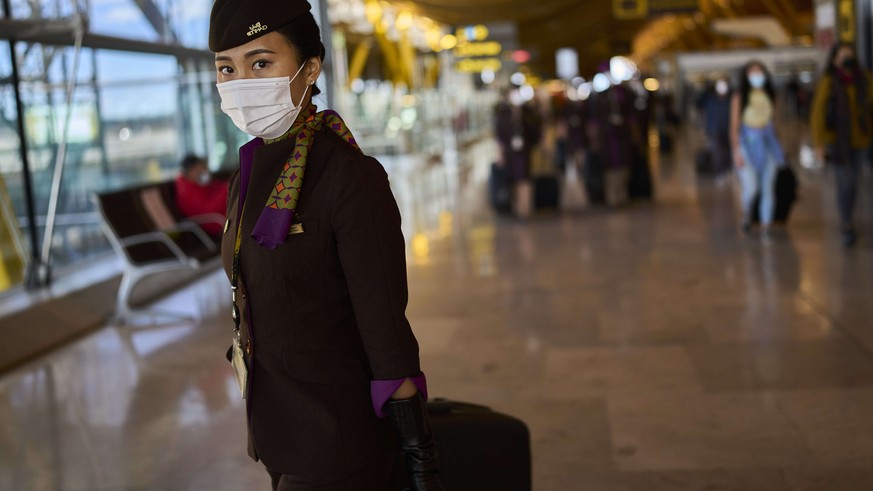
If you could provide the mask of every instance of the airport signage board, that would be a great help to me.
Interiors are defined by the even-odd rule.
[[[493,39],[490,29],[483,25],[460,27],[456,32],[458,44],[453,51],[456,61],[455,68],[458,72],[467,73],[498,72],[503,66],[500,55],[504,52],[504,47],[500,42]]]

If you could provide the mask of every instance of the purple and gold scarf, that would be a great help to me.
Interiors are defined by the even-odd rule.
[[[289,157],[252,232],[252,237],[261,245],[269,249],[274,249],[279,245],[283,244],[290,231],[302,189],[307,160],[316,133],[326,125],[346,142],[360,152],[359,148],[352,134],[337,112],[330,110],[318,112],[315,105],[310,105],[305,111],[306,116],[298,119],[285,134],[276,139],[265,141],[269,144],[292,138],[296,141]]]

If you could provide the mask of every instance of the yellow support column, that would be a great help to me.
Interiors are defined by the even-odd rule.
[[[403,76],[403,78],[410,90],[416,86],[415,68],[415,48],[409,40],[408,36],[405,32],[401,34],[401,38],[399,44],[399,50],[401,69]]]
[[[397,48],[387,37],[384,30],[380,30],[378,25],[374,35],[384,57],[386,66],[389,72],[390,77],[394,83],[398,85],[403,82],[403,76],[398,53]]]
[[[356,47],[350,63],[349,72],[349,83],[361,77],[371,50],[373,41],[371,38],[367,38]]]
[[[849,43],[853,43],[856,39],[856,32],[855,5],[854,0],[838,0],[838,34],[840,42]]]
[[[0,176],[0,291],[6,290],[23,282],[26,265],[26,254],[15,214],[2,176]]]

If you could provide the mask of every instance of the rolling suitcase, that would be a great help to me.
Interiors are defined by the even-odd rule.
[[[560,186],[557,178],[553,176],[541,176],[534,179],[534,210],[557,210],[559,203],[559,190]]]
[[[427,404],[435,441],[439,452],[441,478],[445,489],[455,491],[478,491],[489,490],[512,491],[530,491],[532,487],[531,456],[529,431],[525,423],[515,418],[492,410],[488,407],[442,399],[434,399]]]
[[[673,140],[671,136],[663,131],[659,133],[659,145],[661,153],[671,153],[673,149]]]
[[[773,222],[778,223],[786,223],[789,218],[791,209],[797,197],[797,191],[798,183],[796,175],[790,165],[786,165],[778,169],[774,185],[775,198]],[[751,216],[753,223],[760,223],[760,194],[755,197],[752,205]]]
[[[709,147],[705,147],[698,150],[695,155],[695,168],[698,176],[711,175],[715,173],[713,154]]]
[[[643,151],[638,151],[635,158],[632,166],[628,183],[628,194],[631,199],[653,199],[653,191],[652,178],[647,157]]]
[[[605,171],[603,159],[599,153],[595,152],[589,152],[586,157],[585,163],[583,169],[583,180],[590,203],[605,203]]]
[[[508,176],[505,168],[496,163],[492,163],[488,182],[489,190],[489,199],[492,206],[498,213],[508,214],[512,212],[512,200]]]

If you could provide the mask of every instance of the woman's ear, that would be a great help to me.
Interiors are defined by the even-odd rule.
[[[320,57],[313,57],[308,60],[307,64],[307,68],[305,69],[307,77],[306,80],[308,85],[313,85],[317,80],[320,75],[322,68],[322,63]]]

